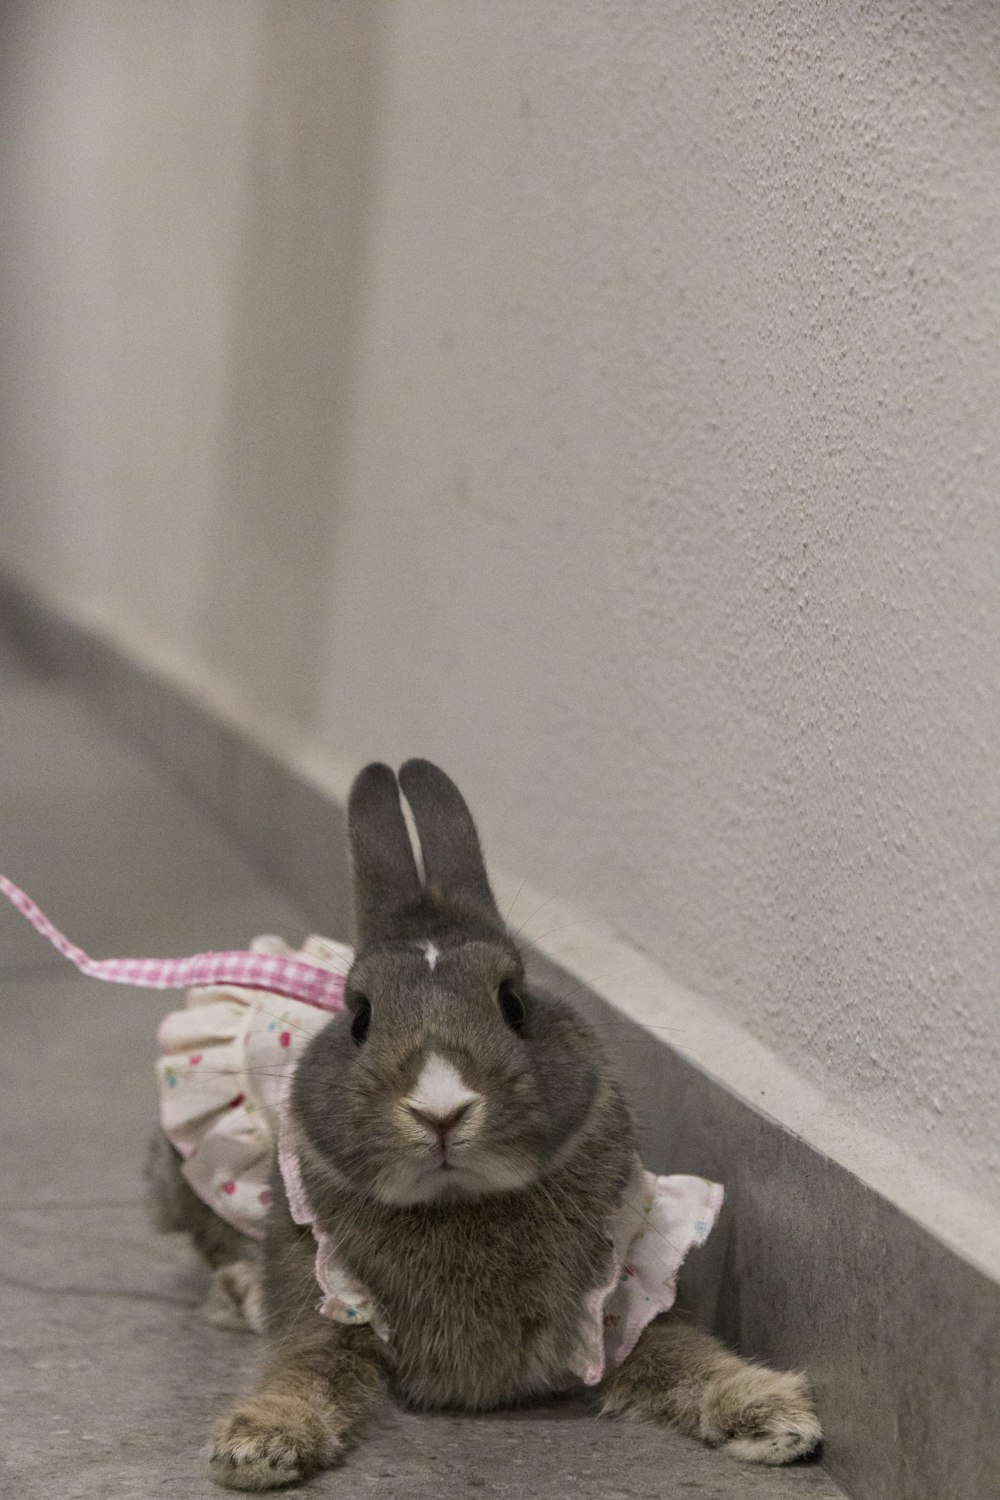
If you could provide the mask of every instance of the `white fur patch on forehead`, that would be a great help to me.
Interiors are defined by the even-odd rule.
[[[437,961],[440,956],[440,950],[431,939],[425,939],[416,944],[424,954],[429,969],[433,972],[436,966]]]
[[[432,1118],[445,1120],[461,1109],[479,1100],[481,1096],[468,1088],[457,1069],[439,1054],[432,1052],[427,1058],[412,1092],[405,1101],[408,1106],[419,1113]]]

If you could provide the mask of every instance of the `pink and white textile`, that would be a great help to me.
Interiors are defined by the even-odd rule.
[[[58,930],[23,891],[0,874],[0,890],[51,943],[84,973],[103,980],[153,988],[190,987],[186,1008],[169,1013],[160,1025],[158,1070],[162,1129],[181,1155],[184,1176],[202,1201],[241,1232],[259,1239],[267,1212],[276,1145],[284,1185],[295,1222],[311,1226],[317,1246],[315,1269],[321,1315],[345,1324],[370,1323],[380,1339],[390,1335],[371,1295],[340,1263],[334,1238],[317,1224],[301,1182],[287,1102],[295,1066],[312,1037],[344,1006],[344,982],[354,956],[349,946],[314,935],[297,952],[276,936],[258,937],[248,951],[200,954],[184,959],[91,959]],[[577,1345],[568,1372],[587,1385],[595,1385],[629,1354],[647,1323],[674,1304],[678,1272],[689,1250],[704,1243],[723,1204],[723,1187],[701,1178],[681,1175],[654,1176],[637,1163],[608,1230],[614,1248],[609,1278],[584,1298]]]
[[[158,1070],[161,1128],[183,1158],[182,1173],[200,1199],[233,1226],[251,1237],[260,1238],[270,1198],[270,1182],[280,1114],[296,1066],[310,1039],[330,1021],[329,1011],[287,997],[225,983],[190,990],[186,1008],[167,1014],[158,1030]],[[353,957],[350,947],[312,935],[297,954],[275,935],[254,939],[253,953],[284,960],[300,959],[343,977]]]
[[[282,945],[281,953],[258,949],[202,953],[179,959],[147,958],[117,958],[94,960],[61,933],[28,895],[5,876],[0,875],[0,891],[34,928],[83,973],[99,979],[144,988],[165,989],[224,983],[276,993],[331,1012],[343,1011],[344,970],[333,970]]]

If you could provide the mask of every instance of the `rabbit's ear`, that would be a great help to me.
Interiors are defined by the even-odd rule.
[[[395,915],[399,909],[419,898],[421,887],[413,849],[402,811],[396,775],[389,766],[372,762],[360,772],[352,785],[348,800],[348,830],[353,869],[355,915],[359,946],[375,938],[391,935]]]
[[[412,813],[419,837],[428,894],[445,904],[453,903],[474,907],[483,918],[502,929],[503,925],[488,879],[474,822],[465,800],[451,779],[433,763],[422,759],[410,759],[399,771],[399,781]]]

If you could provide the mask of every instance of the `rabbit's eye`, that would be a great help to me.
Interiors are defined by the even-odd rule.
[[[523,1001],[514,989],[507,981],[500,986],[499,995],[499,1002],[505,1020],[510,1028],[516,1031],[520,1030],[525,1021],[525,1009]]]
[[[371,1018],[371,1005],[367,998],[362,997],[357,1001],[351,1024],[351,1037],[358,1046],[365,1041],[369,1030]]]

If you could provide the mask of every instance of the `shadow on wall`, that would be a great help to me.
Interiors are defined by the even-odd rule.
[[[364,3],[303,5],[291,27],[282,0],[273,0],[266,9],[249,145],[248,191],[235,264],[220,457],[221,487],[205,544],[204,591],[196,631],[213,666],[243,686],[253,698],[307,730],[315,724],[338,496],[349,457],[358,337],[364,307],[366,250],[373,199],[372,175],[379,90],[379,10]],[[259,600],[267,591],[268,631],[259,629]]]

